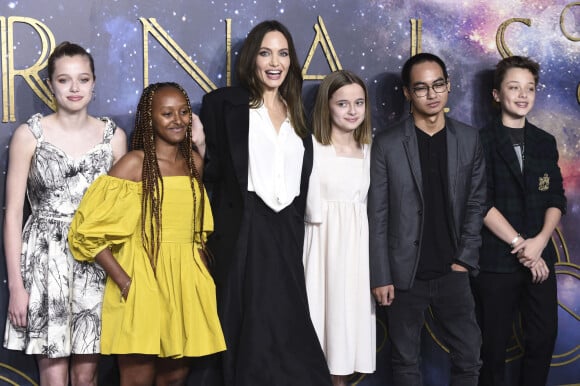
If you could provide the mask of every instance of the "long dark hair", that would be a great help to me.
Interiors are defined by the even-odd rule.
[[[188,167],[194,206],[192,225],[194,233],[203,234],[204,212],[204,196],[203,183],[194,161],[191,142],[192,121],[191,116],[191,105],[187,93],[179,84],[170,82],[152,84],[145,88],[141,96],[136,113],[135,125],[131,143],[132,150],[142,150],[144,154],[142,173],[142,196],[141,203],[142,211],[141,216],[142,230],[141,230],[143,246],[147,252],[153,268],[155,271],[161,240],[161,230],[163,191],[163,182],[157,158],[155,144],[155,132],[152,119],[152,102],[156,91],[166,87],[171,87],[181,92],[187,101],[190,117],[190,122],[187,129],[185,138],[179,145],[180,152],[186,161]],[[201,212],[201,220],[197,231],[197,211],[198,199],[195,188],[195,180],[200,187],[199,208]],[[199,238],[205,251],[203,236]],[[150,215],[152,221],[147,221]],[[146,232],[148,227],[150,237]]]
[[[280,94],[286,102],[290,116],[290,120],[297,134],[303,138],[308,134],[302,100],[302,83],[303,81],[301,71],[292,37],[287,28],[281,22],[274,20],[268,20],[260,23],[253,28],[249,33],[242,46],[239,59],[237,65],[237,76],[240,84],[250,92],[250,107],[255,108],[261,105],[264,90],[263,85],[256,72],[256,59],[265,35],[269,32],[277,31],[283,34],[288,44],[290,63],[287,76],[279,89]]]

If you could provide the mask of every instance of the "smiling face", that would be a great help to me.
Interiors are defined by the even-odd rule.
[[[363,89],[360,85],[353,83],[344,86],[336,90],[329,100],[329,105],[331,125],[333,131],[349,132],[353,133],[361,124],[365,117],[366,102],[365,99],[365,93]]]
[[[410,72],[410,89],[404,88],[405,97],[412,103],[412,111],[415,119],[426,119],[440,115],[442,115],[448,100],[448,94],[450,89],[450,85],[447,81],[444,76],[443,70],[440,65],[433,61],[426,61],[414,65]],[[426,90],[426,95],[417,97],[416,92],[421,95]],[[440,90],[444,92],[435,92],[433,88]],[[446,88],[441,86],[445,84]]]
[[[178,144],[184,140],[191,121],[191,110],[183,93],[179,90],[173,87],[167,86],[157,90],[153,96],[151,107],[152,122],[156,140],[156,144],[162,142],[174,145]]]
[[[499,90],[495,89],[493,91],[494,100],[500,104],[501,108],[502,121],[506,126],[515,128],[522,127],[525,123],[525,117],[532,109],[535,101],[536,91],[536,83],[533,75],[529,70],[521,68],[512,68],[507,70],[503,79]]]
[[[265,34],[256,58],[256,73],[257,77],[263,85],[264,91],[271,90],[277,90],[283,83],[286,78],[290,65],[290,60],[288,42],[282,33],[278,31],[272,31]]]
[[[63,56],[57,59],[54,64],[54,72],[51,76],[49,86],[54,95],[59,111],[75,112],[86,108],[91,100],[95,82],[89,58],[83,55],[75,55],[73,56]]]

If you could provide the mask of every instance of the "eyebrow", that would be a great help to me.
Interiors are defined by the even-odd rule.
[[[259,51],[260,50],[265,50],[272,51],[272,49],[267,47],[260,47]],[[278,51],[282,51],[286,50],[289,51],[289,48],[287,47],[282,48],[278,49]]]
[[[67,73],[59,73],[55,75],[55,77],[64,76],[72,76],[71,74]],[[81,76],[85,75],[88,76],[92,76],[92,74],[90,73],[81,73],[77,75]]]
[[[427,82],[419,81],[414,83],[413,82],[412,86],[425,85],[429,84]],[[442,77],[435,80],[431,83],[431,85],[435,84],[439,82],[445,82],[445,79]]]
[[[514,80],[508,80],[505,82],[510,83],[515,83],[520,84],[521,82]],[[523,84],[534,84],[534,85],[537,83],[533,82],[528,82]]]
[[[165,108],[172,108],[176,107],[180,108],[185,107],[189,107],[187,103],[183,103],[185,104],[177,105],[172,105],[168,104],[160,105],[160,107]]]

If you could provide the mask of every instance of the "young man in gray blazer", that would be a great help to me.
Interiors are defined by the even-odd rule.
[[[479,249],[481,242],[482,213],[486,191],[484,158],[477,130],[445,116],[444,109],[451,89],[445,64],[439,57],[425,52],[414,56],[405,63],[402,73],[404,95],[410,102],[412,116],[375,137],[371,153],[371,180],[368,202],[370,241],[370,263],[372,292],[380,306],[387,306],[388,332],[392,346],[392,364],[394,385],[422,385],[419,364],[421,330],[425,319],[424,314],[429,305],[444,334],[443,341],[450,351],[451,367],[451,385],[460,386],[476,385],[481,364],[480,355],[481,336],[475,317],[473,298],[470,289],[468,273],[477,269]]]

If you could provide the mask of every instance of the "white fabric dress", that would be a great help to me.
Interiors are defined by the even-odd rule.
[[[101,118],[105,126],[103,141],[77,159],[73,159],[59,148],[44,139],[40,114],[35,114],[26,122],[37,141],[27,180],[27,195],[32,211],[23,229],[20,267],[24,286],[29,294],[27,327],[15,327],[7,320],[3,347],[13,350],[24,350],[26,354],[38,354],[53,358],[67,357],[73,354],[100,354],[101,310],[106,274],[98,264],[77,261],[72,258],[67,241],[67,236],[72,218],[87,188],[99,176],[108,172],[114,162],[111,142],[117,125],[108,118]]]
[[[370,147],[364,145],[364,159],[337,156],[334,147],[321,145],[313,137],[314,149],[314,165],[310,180],[307,203],[304,260],[307,292],[311,317],[326,357],[331,374],[346,375],[354,372],[369,373],[375,372],[376,342],[376,327],[374,303],[370,290],[369,267],[367,200],[369,184],[369,171]]]

